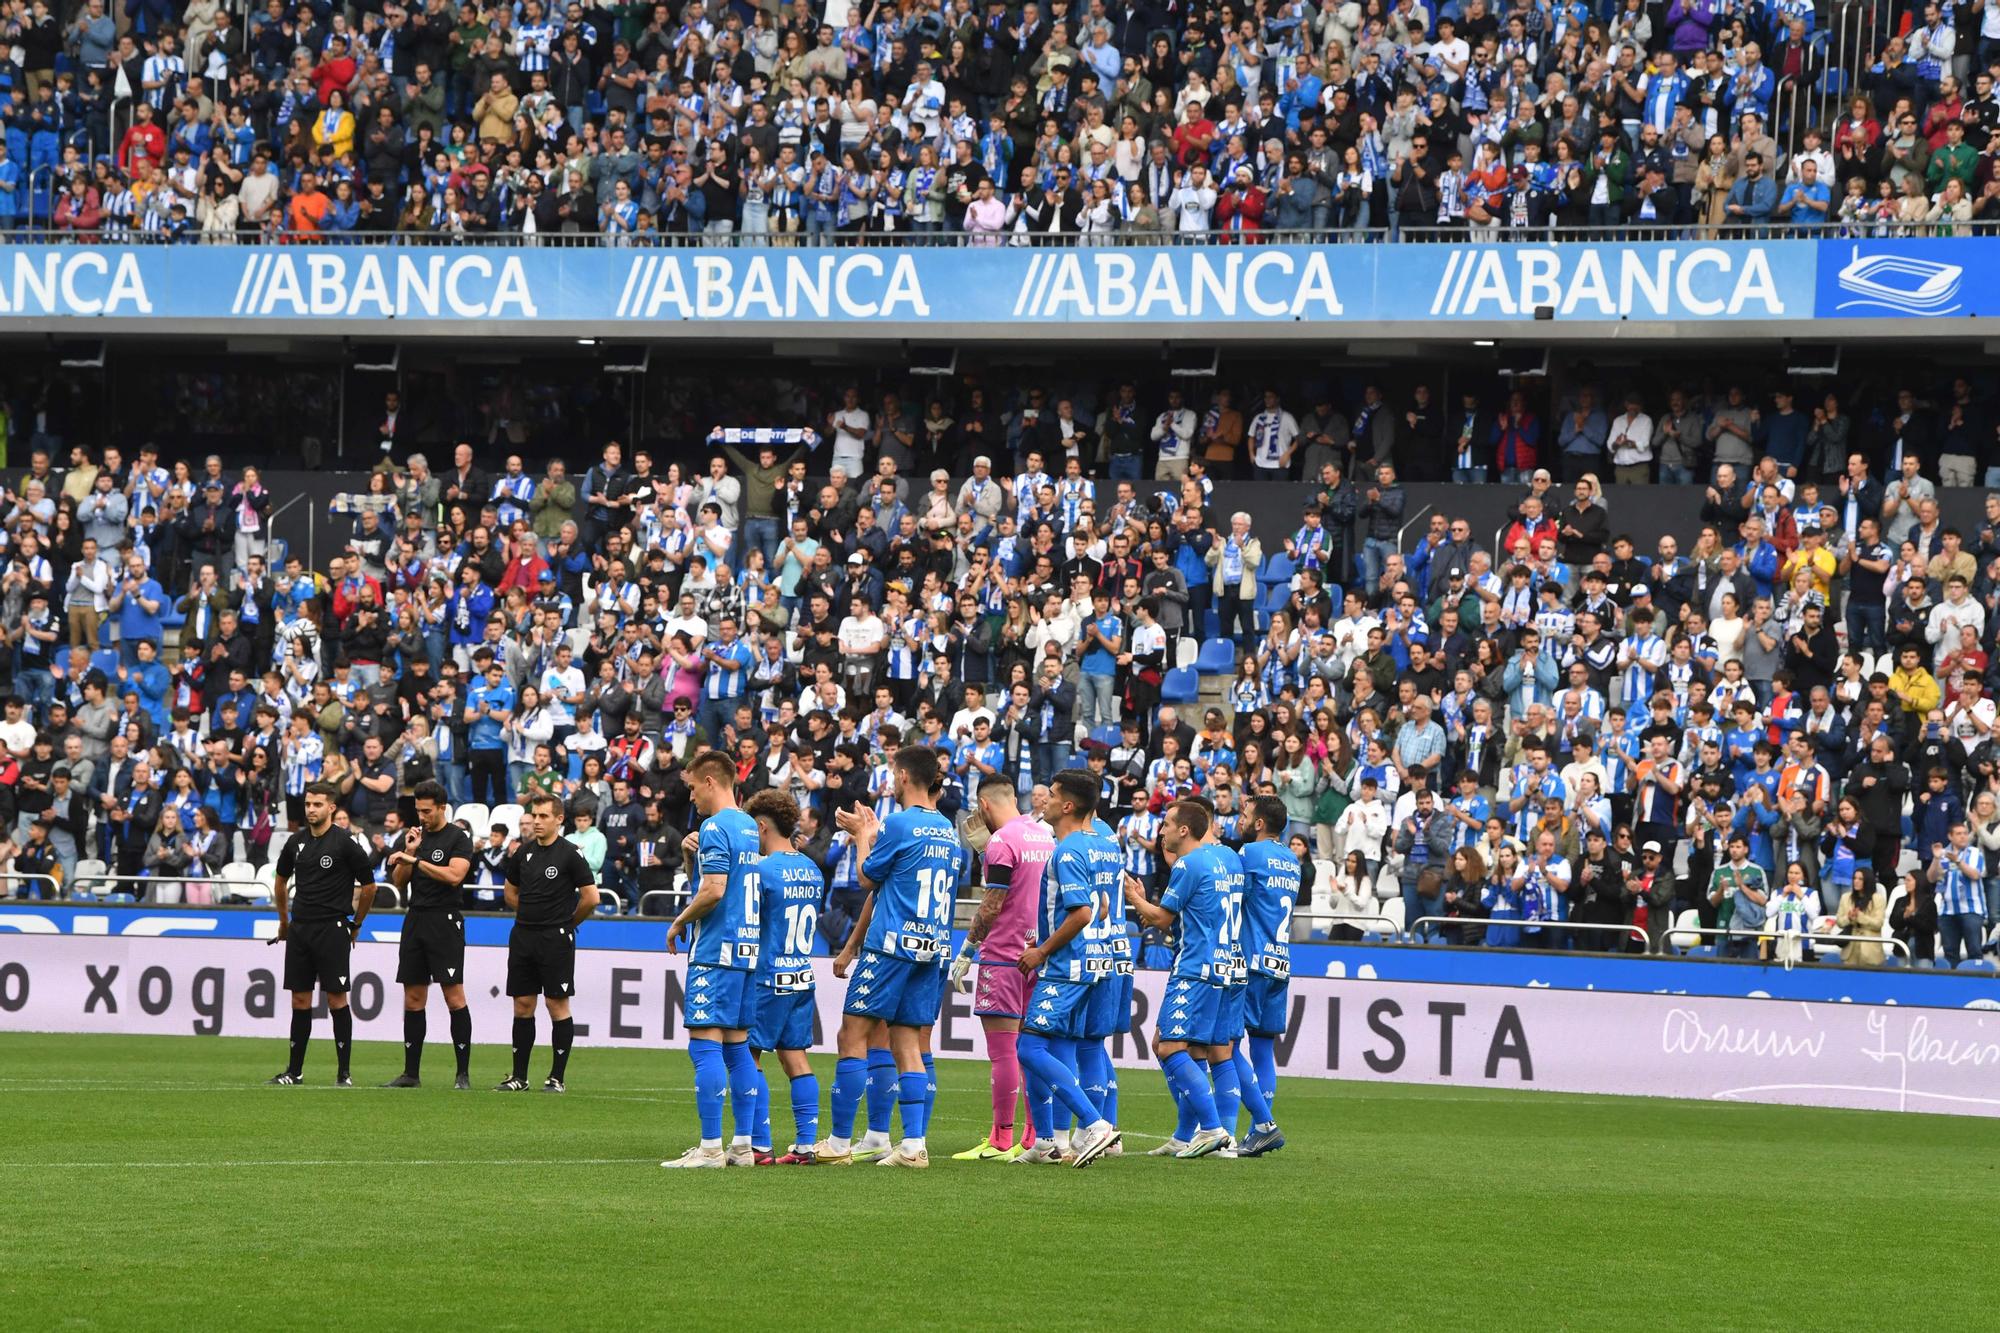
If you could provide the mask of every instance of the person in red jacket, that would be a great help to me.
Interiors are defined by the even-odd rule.
[[[1509,484],[1525,484],[1537,466],[1537,453],[1540,436],[1540,425],[1537,417],[1527,409],[1523,395],[1517,392],[1511,394],[1506,408],[1497,415],[1494,432],[1497,480]]]
[[[323,106],[327,103],[330,92],[336,90],[347,91],[355,81],[358,65],[348,54],[346,39],[336,36],[331,38],[325,58],[313,69],[311,76],[317,101]]]
[[[166,134],[153,120],[153,108],[142,101],[136,108],[134,121],[121,140],[118,151],[118,165],[129,174],[133,169],[135,155],[141,155],[149,162],[157,163],[165,161],[168,140]]]
[[[1233,239],[1241,232],[1244,243],[1253,243],[1264,227],[1266,192],[1257,184],[1251,166],[1237,167],[1233,178],[1218,199],[1215,216],[1215,230]]]

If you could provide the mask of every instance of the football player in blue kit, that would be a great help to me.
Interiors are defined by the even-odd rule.
[[[1248,801],[1243,825],[1249,835],[1239,854],[1243,869],[1243,951],[1248,972],[1244,1017],[1250,1054],[1246,1055],[1241,1039],[1232,1045],[1231,1060],[1253,1128],[1236,1149],[1239,1156],[1255,1157],[1285,1146],[1270,1106],[1275,1097],[1275,1041],[1286,1033],[1289,1005],[1289,938],[1292,913],[1303,881],[1299,860],[1282,839],[1290,818],[1282,802],[1274,796],[1257,796]],[[1226,1120],[1224,1127],[1234,1133],[1234,1123]]]
[[[1122,1137],[1085,1092],[1077,1073],[1078,1043],[1085,1033],[1094,993],[1111,983],[1113,958],[1106,928],[1111,898],[1118,894],[1123,858],[1116,846],[1092,828],[1099,783],[1083,770],[1065,770],[1054,778],[1047,806],[1057,844],[1054,858],[1044,878],[1036,944],[1023,953],[1017,965],[1024,974],[1038,975],[1023,1020],[1018,1054],[1031,1083],[1030,1102],[1039,1141],[1016,1158],[1017,1164],[1051,1163],[1059,1160],[1054,1144],[1054,1104],[1038,1095],[1045,1090],[1083,1125],[1072,1138],[1069,1164],[1084,1168],[1118,1143]]]
[[[661,1164],[671,1168],[711,1168],[758,1165],[750,1138],[758,1116],[758,1074],[746,1039],[756,1013],[755,979],[761,951],[757,874],[762,852],[757,822],[735,804],[735,763],[723,752],[706,750],[688,764],[685,777],[702,824],[683,844],[686,855],[699,869],[699,890],[671,923],[667,935],[668,952],[676,952],[682,934],[692,933],[683,1009],[694,1073],[701,1142],[681,1157]],[[720,1138],[725,1086],[733,1115],[735,1135],[726,1153]]]
[[[1103,1119],[1116,1126],[1118,1118],[1118,1086],[1108,1047],[1109,1040],[1130,1031],[1134,985],[1135,949],[1121,883],[1112,884],[1103,919],[1095,925],[1109,963],[1091,993],[1077,1055],[1079,1080]],[[1102,818],[1092,818],[1091,834],[1116,850],[1116,834]],[[1116,1143],[1105,1150],[1105,1155],[1122,1156],[1122,1145]]]
[[[769,788],[752,795],[743,810],[756,821],[762,858],[755,873],[757,911],[761,930],[755,1016],[748,1040],[753,1060],[772,1050],[789,1081],[795,1132],[791,1147],[775,1160],[778,1165],[812,1165],[818,1133],[819,1084],[806,1055],[812,1046],[816,1003],[812,956],[814,935],[825,881],[821,867],[794,848],[800,809],[792,796],[782,789]],[[760,1157],[772,1151],[769,1086],[761,1069],[758,1073],[758,1118],[751,1144]]]
[[[1150,903],[1136,877],[1125,875],[1126,903],[1144,927],[1166,931],[1179,927],[1175,955],[1155,1034],[1155,1052],[1179,1108],[1180,1121],[1172,1138],[1148,1154],[1195,1159],[1227,1148],[1231,1139],[1218,1113],[1217,1100],[1201,1061],[1212,1061],[1217,1034],[1229,1030],[1227,989],[1241,962],[1236,941],[1241,919],[1242,869],[1236,854],[1208,840],[1214,829],[1213,812],[1204,800],[1186,798],[1168,804],[1161,823],[1161,842],[1173,866],[1160,904]]]
[[[967,855],[950,820],[936,809],[943,778],[937,750],[906,745],[892,759],[892,786],[899,808],[883,821],[865,803],[839,813],[835,822],[854,839],[866,898],[850,936],[835,961],[835,976],[850,978],[840,1032],[829,1134],[815,1155],[822,1164],[847,1165],[855,1161],[851,1138],[854,1116],[867,1087],[869,1034],[877,1022],[886,1023],[898,1077],[898,1106],[904,1137],[877,1165],[922,1168],[928,1166],[926,1135],[932,1077],[925,1058],[925,1036],[935,1023],[942,1003],[956,897]]]

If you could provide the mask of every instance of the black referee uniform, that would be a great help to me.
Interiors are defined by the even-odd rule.
[[[552,1018],[552,1051],[551,1084],[560,1088],[574,1031],[568,1003],[574,992],[575,932],[573,924],[583,891],[594,885],[595,877],[583,855],[564,837],[545,844],[531,839],[523,843],[509,862],[505,880],[517,889],[517,920],[510,934],[506,989],[517,1002],[513,1028],[513,1082],[525,1085],[534,1038],[533,996],[542,995]],[[524,1016],[518,1002],[526,998],[529,1008]]]
[[[398,983],[407,986],[462,986],[465,979],[465,935],[461,888],[436,879],[422,871],[421,865],[443,867],[460,858],[475,867],[479,860],[472,838],[464,829],[449,821],[435,833],[417,826],[421,836],[415,851],[420,866],[412,868],[406,886],[409,897],[399,949]],[[414,1081],[419,1075],[427,1023],[424,1009],[404,1011],[405,1077]],[[468,1078],[471,1043],[471,1019],[462,997],[459,1006],[448,1009],[459,1080]]]
[[[284,987],[295,995],[309,995],[316,987],[329,998],[339,1078],[348,1078],[353,1019],[345,1001],[350,983],[350,956],[356,928],[352,915],[355,889],[374,885],[369,854],[360,843],[338,825],[331,825],[317,837],[304,830],[289,839],[277,860],[276,876],[288,882],[290,913],[284,967]],[[295,1081],[301,1073],[311,1026],[311,1009],[293,1008],[288,1073]]]

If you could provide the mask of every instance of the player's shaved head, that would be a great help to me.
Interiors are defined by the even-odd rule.
[[[743,809],[755,819],[769,822],[781,837],[788,840],[794,836],[799,822],[799,808],[795,799],[786,791],[776,788],[767,788],[751,797]]]

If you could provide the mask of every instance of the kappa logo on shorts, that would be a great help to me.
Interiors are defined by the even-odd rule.
[[[447,969],[447,973],[448,977],[455,977],[456,973],[456,968],[451,969]]]
[[[563,983],[560,988],[566,995],[571,989],[570,983]]]
[[[854,994],[858,997],[864,997],[869,994],[870,987],[862,984],[855,989]]]
[[[337,978],[337,984],[345,986],[347,979],[345,975],[343,975]]]
[[[1057,988],[1053,985],[1044,986],[1043,995],[1048,996],[1053,996],[1058,993]]]

